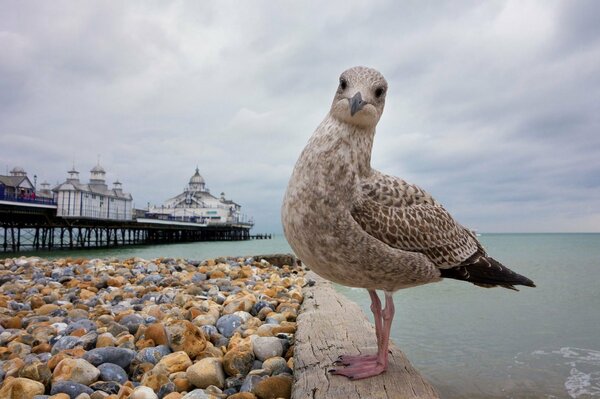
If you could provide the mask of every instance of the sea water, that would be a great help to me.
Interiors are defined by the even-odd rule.
[[[600,396],[600,234],[483,234],[480,238],[490,255],[512,269],[532,279],[538,288],[523,287],[517,292],[500,288],[486,289],[462,282],[450,280],[398,292],[395,296],[396,313],[392,329],[392,339],[406,354],[410,360],[439,391],[443,398],[586,398]],[[270,240],[192,243],[90,250],[39,252],[35,255],[49,257],[82,256],[92,258],[116,257],[122,259],[136,256],[141,258],[174,257],[201,259],[216,257],[291,252],[283,236],[276,236]],[[338,290],[360,305],[371,319],[369,297],[365,290],[336,286]]]

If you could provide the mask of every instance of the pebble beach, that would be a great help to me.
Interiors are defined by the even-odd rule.
[[[0,398],[7,399],[221,399],[290,398],[293,378],[294,336],[297,316],[303,299],[304,271],[290,255],[241,258],[221,258],[198,261],[171,258],[145,259],[77,259],[67,258],[52,260],[36,257],[0,258]]]

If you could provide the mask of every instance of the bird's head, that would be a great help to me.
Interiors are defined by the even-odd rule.
[[[374,69],[366,67],[358,66],[344,71],[339,78],[339,85],[334,98],[330,112],[331,116],[344,122],[364,128],[375,128],[383,112],[387,87],[387,82],[381,73]]]

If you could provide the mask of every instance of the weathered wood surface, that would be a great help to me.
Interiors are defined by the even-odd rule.
[[[435,390],[410,363],[406,357],[394,344],[390,343],[389,367],[386,372],[376,377],[355,381],[351,381],[344,377],[329,374],[328,370],[340,354],[376,353],[376,340],[374,326],[369,322],[359,306],[337,293],[329,282],[310,271],[305,278],[317,281],[313,286],[306,285],[303,291],[304,299],[301,312],[298,318],[298,329],[295,336],[294,373],[294,382],[291,399],[317,399],[334,398],[349,399],[360,398],[379,399],[422,398],[440,398]]]

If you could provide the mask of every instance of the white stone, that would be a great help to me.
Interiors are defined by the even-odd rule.
[[[129,397],[129,399],[158,399],[158,397],[156,393],[149,387],[145,386],[137,386],[133,391]]]

